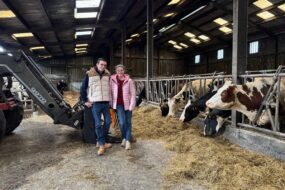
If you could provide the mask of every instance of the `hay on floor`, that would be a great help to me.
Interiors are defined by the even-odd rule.
[[[64,99],[67,103],[71,105],[72,108],[79,100],[80,94],[79,92],[68,91],[64,91],[64,96],[63,94]]]
[[[177,152],[170,162],[164,173],[166,183],[189,182],[194,182],[212,189],[222,190],[225,189],[264,189],[268,190],[275,189],[285,189],[285,163],[281,161],[246,150],[229,142],[221,137],[211,138],[207,138],[202,135],[201,129],[194,125],[181,123],[177,118],[167,118],[161,117],[160,110],[153,107],[148,106],[135,109],[133,115],[133,133],[137,138],[158,139],[163,140],[167,149]]]

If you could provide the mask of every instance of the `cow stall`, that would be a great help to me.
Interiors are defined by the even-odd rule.
[[[284,124],[282,121],[282,112],[280,113],[280,95],[280,84],[285,76],[284,68],[282,66],[275,70],[251,71],[247,71],[244,75],[240,75],[239,78],[245,85],[249,81],[253,81],[259,78],[268,78],[273,79],[273,85],[269,87],[268,92],[263,99],[260,107],[257,112],[256,116],[253,121],[248,119],[244,114],[237,121],[237,127],[232,127],[231,120],[231,116],[229,117],[223,118],[223,125],[225,128],[223,135],[231,141],[249,149],[267,154],[285,160],[285,142],[283,141],[285,136],[284,131]],[[203,96],[206,92],[210,81],[219,80],[223,81],[231,79],[231,75],[223,75],[219,73],[208,73],[210,74],[184,76],[157,78],[151,78],[149,81],[149,91],[148,89],[149,97],[148,104],[157,106],[165,99],[170,99],[180,93],[178,85],[189,83],[189,88],[185,91],[187,91],[185,99],[189,99],[193,102]],[[201,112],[197,118],[193,122],[197,124],[203,128],[205,126],[204,121],[208,113],[208,109],[206,109],[207,112]],[[262,113],[267,113],[269,120],[266,126],[258,126],[256,121]],[[147,80],[143,79],[135,79],[136,83],[146,84]],[[194,82],[197,84],[197,80],[199,84],[198,87],[200,94],[195,93]],[[181,109],[175,116],[180,117],[181,113]],[[187,100],[181,104],[185,107]],[[176,95],[172,96],[171,90]]]

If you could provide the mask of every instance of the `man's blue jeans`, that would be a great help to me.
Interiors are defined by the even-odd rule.
[[[132,123],[131,118],[132,120],[132,111],[126,110],[125,111],[124,106],[120,105],[117,105],[117,114],[119,122],[120,128],[122,134],[122,138],[125,139],[127,140],[125,141],[130,141],[131,137]]]
[[[93,117],[95,121],[95,129],[97,137],[97,141],[98,141],[100,146],[105,144],[106,143],[106,139],[108,134],[111,122],[111,118],[109,110],[109,102],[97,102],[93,103],[92,111]],[[102,128],[101,123],[101,114],[103,114],[104,118],[104,125]]]

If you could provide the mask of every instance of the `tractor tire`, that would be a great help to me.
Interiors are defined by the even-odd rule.
[[[96,144],[97,143],[97,139],[95,129],[94,121],[91,108],[87,108],[84,110],[83,117],[83,124],[82,133],[83,141],[86,143],[92,144]]]
[[[4,114],[2,110],[0,110],[0,142],[2,140],[5,134],[6,128],[6,120]]]
[[[13,109],[4,111],[4,113],[6,120],[6,130],[5,134],[8,135],[10,135],[20,124],[23,118],[24,112],[23,105],[19,102],[18,101],[18,105],[14,108]]]

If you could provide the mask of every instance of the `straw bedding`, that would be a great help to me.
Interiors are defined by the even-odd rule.
[[[262,155],[245,150],[240,147],[229,142],[221,137],[211,138],[206,138],[202,135],[202,131],[198,127],[191,124],[184,124],[175,118],[165,118],[161,117],[159,109],[149,106],[144,106],[136,109],[133,114],[133,133],[137,138],[150,139],[158,139],[163,140],[166,148],[176,153],[164,171],[164,176],[166,185],[176,183],[192,183],[194,182],[212,189],[222,190],[223,189],[264,189],[268,190],[275,189],[285,189],[285,163],[281,161]]]

